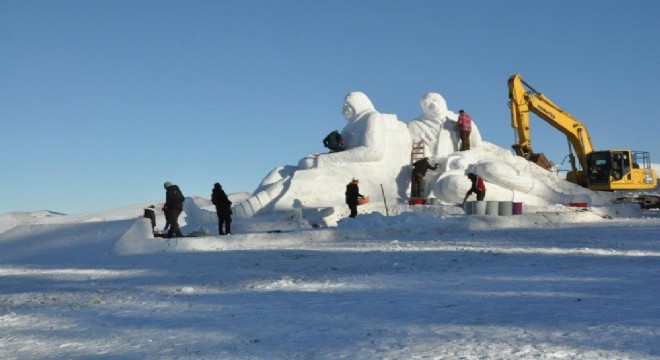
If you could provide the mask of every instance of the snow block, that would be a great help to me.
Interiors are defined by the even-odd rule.
[[[149,253],[154,253],[163,250],[162,243],[155,241],[149,219],[143,218],[138,218],[135,222],[124,234],[114,246],[112,253],[116,255],[123,255]]]

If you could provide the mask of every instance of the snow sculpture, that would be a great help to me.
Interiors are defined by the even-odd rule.
[[[413,141],[424,140],[428,150],[426,155],[430,158],[436,158],[448,155],[459,150],[459,137],[457,129],[458,114],[453,112],[448,109],[446,101],[440,94],[431,92],[424,95],[421,99],[421,105],[424,113],[418,118],[411,120],[408,124],[408,128]],[[473,122],[470,140],[473,149],[481,146],[481,136],[475,123]]]
[[[291,211],[295,209],[344,207],[345,186],[354,177],[360,179],[360,192],[370,196],[370,203],[383,203],[381,183],[389,204],[406,202],[410,183],[410,161],[412,140],[425,140],[428,146],[427,156],[435,163],[440,164],[438,171],[430,171],[425,178],[427,195],[433,194],[442,204],[460,203],[471,184],[465,175],[472,171],[485,179],[487,188],[486,201],[522,201],[526,208],[574,202],[586,202],[596,206],[607,204],[614,198],[613,194],[591,191],[565,181],[557,174],[549,172],[503,148],[482,140],[475,123],[471,135],[472,148],[468,151],[457,151],[459,146],[456,128],[457,114],[449,110],[443,97],[436,93],[425,94],[421,101],[424,114],[406,124],[398,120],[395,115],[379,113],[365,93],[353,92],[345,97],[342,112],[348,123],[341,131],[348,149],[342,152],[308,156],[300,160],[296,166],[277,167],[266,176],[250,198],[233,206],[236,217],[244,217],[280,210]]]
[[[317,208],[340,206],[344,205],[346,184],[353,178],[360,179],[360,193],[370,196],[370,201],[382,201],[381,183],[386,196],[393,202],[397,196],[405,196],[405,188],[402,194],[395,179],[406,179],[411,147],[411,142],[406,124],[398,120],[396,116],[391,114],[383,114],[377,111],[369,98],[363,92],[352,92],[345,97],[342,112],[348,123],[341,132],[346,144],[347,150],[341,152],[317,155],[311,155],[300,160],[297,166],[280,167],[273,170],[262,182],[252,197],[234,206],[234,213],[240,217],[248,217],[258,213],[276,210],[293,210],[293,204],[299,202],[302,207]]]
[[[475,150],[453,153],[439,161],[442,171],[434,185],[433,194],[443,202],[453,204],[461,202],[464,195],[470,187],[470,183],[466,176],[467,172],[473,172],[482,177],[486,183],[487,190],[486,201],[509,201],[522,202],[530,206],[544,206],[558,204],[566,205],[572,202],[587,202],[593,205],[607,205],[613,200],[614,196],[608,193],[595,192],[563,180],[556,174],[548,171],[518,156],[507,150],[487,142],[482,142],[481,147]]]
[[[408,128],[412,141],[418,141],[423,140],[426,145],[425,156],[429,157],[431,163],[440,163],[442,158],[459,150],[460,141],[457,126],[458,115],[448,109],[445,99],[438,93],[431,92],[422,96],[420,102],[423,112],[421,116],[412,120],[408,124]],[[425,178],[425,192],[424,197],[428,196],[441,173],[437,171],[430,171]],[[477,149],[481,146],[482,140],[478,128],[473,121],[470,137],[470,141],[472,145],[472,149]]]
[[[408,128],[413,141],[424,140],[427,145],[427,156],[431,158],[431,162],[440,164],[438,171],[428,172],[425,182],[426,195],[432,194],[444,203],[454,204],[461,202],[470,185],[466,176],[467,172],[474,172],[483,178],[487,184],[486,200],[523,202],[530,206],[543,206],[555,204],[567,204],[571,202],[589,202],[593,204],[603,204],[611,201],[611,196],[597,193],[567,182],[559,178],[557,174],[551,173],[502,148],[482,140],[479,131],[474,123],[470,138],[472,146],[470,151],[459,151],[459,140],[456,124],[458,115],[449,110],[445,99],[438,93],[426,93],[421,100],[423,113],[420,117],[409,121]]]

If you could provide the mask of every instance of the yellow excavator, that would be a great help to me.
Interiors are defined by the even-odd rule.
[[[532,150],[530,132],[530,119],[529,112],[533,113],[562,133],[567,137],[569,148],[569,158],[571,169],[567,174],[567,180],[592,190],[603,191],[630,190],[655,190],[657,186],[657,174],[651,167],[649,152],[624,150],[620,149],[595,151],[586,127],[582,122],[563,110],[544,95],[533,88],[520,77],[519,73],[510,77],[508,81],[512,126],[515,130],[516,140],[512,147],[517,154],[549,170],[554,166],[542,153],[536,153]]]

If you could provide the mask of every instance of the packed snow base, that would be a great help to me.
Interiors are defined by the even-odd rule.
[[[578,211],[563,207],[516,216],[470,216],[442,213],[432,206],[400,207],[396,215],[362,214],[355,220],[340,220],[337,227],[316,229],[296,214],[236,220],[237,235],[154,240],[148,219],[137,219],[141,207],[72,216],[41,214],[0,214],[0,359],[120,358],[125,359],[422,359],[660,359],[660,310],[657,305],[660,288],[653,282],[660,277],[660,219],[626,206]],[[184,227],[184,233],[204,226],[198,224]],[[199,223],[199,218],[186,214],[185,220]]]

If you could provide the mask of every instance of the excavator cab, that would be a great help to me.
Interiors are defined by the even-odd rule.
[[[657,180],[655,175],[655,171],[651,169],[649,156],[648,152],[621,150],[610,150],[608,151],[595,151],[587,154],[587,172],[588,187],[593,190],[609,191],[624,190],[642,190],[646,189],[651,190],[657,188]]]

